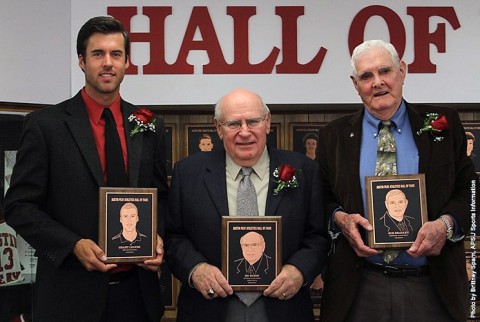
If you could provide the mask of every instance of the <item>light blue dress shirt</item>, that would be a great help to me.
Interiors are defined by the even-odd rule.
[[[397,151],[401,151],[397,156],[397,175],[412,174],[417,174],[418,170],[419,156],[406,110],[405,102],[403,99],[400,107],[391,119],[392,123],[391,129],[395,140]],[[366,204],[365,176],[375,176],[375,171],[377,155],[377,147],[379,127],[381,120],[370,113],[365,108],[365,112],[362,125],[362,132],[360,154],[360,178],[365,218],[367,213]],[[391,264],[402,264],[416,266],[426,265],[427,261],[426,257],[413,258],[403,250],[400,254]],[[368,257],[368,260],[382,263],[383,261],[380,255]]]

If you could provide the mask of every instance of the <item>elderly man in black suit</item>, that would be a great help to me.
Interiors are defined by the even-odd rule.
[[[121,24],[111,17],[96,17],[91,19],[80,29],[77,40],[78,63],[85,75],[85,86],[76,96],[55,106],[42,109],[27,115],[10,187],[5,199],[7,221],[36,251],[38,262],[33,314],[35,321],[76,321],[80,322],[117,321],[159,321],[163,313],[157,272],[163,259],[162,239],[158,237],[156,258],[139,265],[127,265],[105,264],[105,254],[98,246],[99,218],[99,188],[119,178],[108,173],[105,147],[106,111],[108,106],[115,122],[109,122],[116,126],[118,145],[118,163],[127,187],[154,187],[158,189],[158,215],[163,216],[168,195],[166,172],[164,127],[160,119],[149,117],[149,123],[157,126],[131,136],[137,122],[129,122],[129,116],[138,112],[135,107],[121,98],[119,92],[121,82],[128,67],[129,41],[128,35]]]
[[[166,227],[166,260],[172,272],[182,283],[178,304],[177,322],[195,321],[199,322],[250,321],[301,322],[314,321],[313,310],[308,287],[323,268],[327,245],[322,208],[321,182],[317,163],[296,152],[276,150],[266,146],[271,120],[270,111],[258,95],[247,90],[237,89],[224,96],[216,106],[214,120],[218,134],[223,141],[225,150],[194,154],[176,163],[173,175]],[[261,216],[282,216],[282,270],[258,299],[249,306],[242,303],[221,272],[221,228],[222,216],[237,216],[237,188],[242,177],[240,173],[241,167],[253,167],[251,178],[256,191],[258,206],[255,210]],[[298,177],[297,186],[274,191],[278,185],[273,174],[275,169],[287,164],[303,172]]]
[[[352,81],[362,100],[364,108],[355,114],[343,117],[332,122],[320,131],[319,153],[324,185],[326,212],[331,217],[330,233],[333,238],[333,246],[328,261],[322,298],[321,321],[465,321],[467,317],[467,276],[465,268],[463,237],[470,228],[470,215],[471,187],[476,178],[472,162],[466,155],[466,142],[465,135],[458,113],[453,109],[423,105],[410,104],[403,99],[402,90],[406,72],[406,64],[400,60],[395,49],[391,44],[378,40],[372,40],[359,45],[354,51],[352,57]],[[424,173],[426,180],[426,196],[429,221],[422,226],[412,246],[398,253],[384,252],[367,247],[365,242],[366,230],[372,230],[372,224],[366,219],[365,176],[375,176],[379,123],[390,119],[390,128],[396,144],[396,171],[398,175]]]

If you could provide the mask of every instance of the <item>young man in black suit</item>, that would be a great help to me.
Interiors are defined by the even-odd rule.
[[[86,22],[79,32],[77,40],[77,51],[79,65],[85,75],[85,86],[76,96],[55,106],[42,109],[27,115],[10,187],[5,199],[7,212],[6,221],[36,250],[38,264],[33,313],[35,321],[151,321],[158,322],[163,313],[157,273],[163,258],[163,242],[157,235],[157,257],[140,265],[127,265],[105,264],[105,255],[98,245],[99,199],[99,188],[106,185],[109,178],[106,166],[104,108],[108,107],[115,120],[129,187],[154,187],[158,189],[158,222],[162,223],[168,191],[166,171],[164,127],[161,119],[156,119],[156,128],[130,136],[135,124],[129,121],[129,116],[136,113],[136,107],[123,100],[119,95],[120,86],[129,63],[129,38],[122,25],[112,17],[95,17]]]

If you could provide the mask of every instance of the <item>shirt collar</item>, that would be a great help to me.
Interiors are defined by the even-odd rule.
[[[95,125],[98,125],[101,119],[103,111],[106,106],[103,106],[97,102],[91,97],[86,93],[85,88],[83,88],[81,92],[82,97],[85,103],[85,104],[89,118],[93,121]],[[111,106],[108,106],[111,110],[117,124],[123,124],[123,118],[117,119],[117,116],[121,115],[120,95],[118,95],[114,102],[113,102]]]
[[[399,109],[395,113],[391,119],[390,119],[394,125],[391,130],[397,131],[400,135],[401,134],[407,120],[406,105],[404,100],[402,99]],[[366,109],[365,109],[365,116],[364,116],[367,126],[366,130],[370,132],[374,138],[377,136],[379,131],[379,125],[381,120],[376,117],[372,114]]]
[[[260,158],[255,165],[252,166],[255,174],[262,180],[268,175],[267,171],[268,172],[270,160],[267,147],[265,147]],[[227,152],[226,154],[226,167],[227,175],[230,175],[235,182],[238,179],[241,167],[242,167],[234,162]]]

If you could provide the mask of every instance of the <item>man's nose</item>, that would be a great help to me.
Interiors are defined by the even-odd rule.
[[[374,74],[373,82],[372,86],[375,88],[377,88],[381,87],[385,84],[382,78],[379,74]]]
[[[242,126],[240,127],[239,134],[245,136],[251,135],[249,134],[251,133],[246,123],[242,123]]]
[[[112,66],[112,58],[110,54],[106,54],[104,57],[104,66]]]

